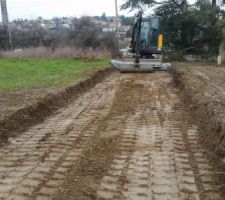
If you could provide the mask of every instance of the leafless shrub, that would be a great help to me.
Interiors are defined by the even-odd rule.
[[[0,58],[3,57],[3,52],[0,48]]]
[[[75,59],[88,60],[86,61],[93,60],[97,60],[105,58],[110,56],[110,52],[106,50],[102,49],[103,50],[79,49],[67,47],[65,48],[59,48],[55,49],[49,48],[39,47],[41,48],[37,48],[19,49],[12,52],[5,52],[4,55],[5,57],[22,58],[38,58],[49,59],[47,58],[56,59]]]

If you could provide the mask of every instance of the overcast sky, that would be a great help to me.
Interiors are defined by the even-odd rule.
[[[32,19],[36,18],[40,16],[44,18],[51,18],[57,16],[76,16],[78,17],[84,15],[100,15],[104,12],[109,16],[115,15],[115,9],[114,5],[115,0],[7,0],[8,10],[10,20],[20,18],[27,18]],[[126,0],[118,0],[118,4],[120,5]],[[120,14],[130,14],[127,12],[120,12]]]

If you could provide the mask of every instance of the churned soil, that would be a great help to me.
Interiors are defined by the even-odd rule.
[[[74,99],[82,93],[93,87],[104,79],[106,75],[111,73],[113,71],[109,68],[105,69],[96,71],[89,73],[88,78],[73,85],[69,87],[59,88],[39,88],[37,89],[33,88],[2,90],[0,90],[0,144],[7,142],[9,137],[14,137],[19,133],[24,131],[28,128],[33,125],[41,122],[48,116],[57,111],[57,109],[70,103]]]
[[[199,127],[199,139],[200,143],[204,145],[208,155],[212,162],[216,171],[215,175],[217,176],[217,179],[220,184],[225,182],[225,176],[224,172],[225,168],[225,83],[225,68],[210,64],[194,63],[178,63],[171,72],[174,76],[174,79],[178,87],[182,91],[184,103],[187,105],[191,105],[191,112]],[[223,183],[220,191],[224,191],[225,187]]]
[[[102,80],[80,94],[77,98],[72,98],[66,106],[62,107],[39,123],[21,132],[17,137],[9,139],[9,143],[0,150],[0,199],[62,199],[91,200],[95,199],[146,200],[152,199],[157,200],[220,200],[224,199],[222,193],[223,184],[216,182],[215,174],[218,172],[211,163],[207,155],[208,149],[200,143],[199,139],[202,135],[198,115],[193,112],[194,104],[186,104],[184,100],[192,97],[187,97],[181,90],[186,91],[180,75],[178,76],[174,71],[175,83],[172,75],[167,72],[158,72],[146,74],[122,74],[115,72],[109,72]],[[177,87],[178,81],[183,87]]]

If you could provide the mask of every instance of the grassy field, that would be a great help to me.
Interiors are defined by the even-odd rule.
[[[98,61],[88,61],[70,60],[36,59],[28,59],[2,58],[0,61],[0,89],[24,88],[55,87],[61,87],[66,86],[85,78],[90,71],[103,68],[108,66],[109,61],[107,59]]]

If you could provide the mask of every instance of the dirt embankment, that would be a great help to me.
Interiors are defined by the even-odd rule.
[[[60,91],[55,94],[51,94],[47,95],[37,102],[24,108],[20,109],[12,114],[6,118],[0,121],[0,145],[8,141],[8,137],[13,137],[20,133],[24,131],[33,125],[41,122],[48,116],[54,113],[57,109],[70,103],[75,98],[80,94],[84,92],[93,87],[104,79],[106,75],[110,74],[112,71],[111,67],[106,69],[101,70],[94,73],[87,79],[73,86],[67,88]]]
[[[225,169],[225,97],[212,81],[210,81],[206,78],[199,76],[194,73],[190,67],[186,66],[180,66],[176,65],[171,71],[174,77],[174,80],[178,87],[183,91],[184,95],[184,100],[187,105],[192,104],[192,111],[193,115],[195,115],[194,119],[198,119],[200,136],[200,141],[204,144],[206,148],[205,148],[215,165],[218,171],[218,175],[219,179],[225,179],[224,171]]]

